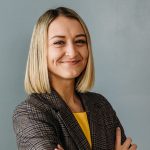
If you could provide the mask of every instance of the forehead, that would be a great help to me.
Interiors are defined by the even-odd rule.
[[[53,36],[57,34],[70,35],[85,34],[84,30],[82,26],[79,21],[78,21],[75,19],[62,16],[57,17],[54,21],[53,20],[50,24],[48,28],[48,34],[49,36]]]

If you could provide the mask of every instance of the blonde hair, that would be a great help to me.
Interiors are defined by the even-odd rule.
[[[69,18],[76,19],[82,26],[86,35],[89,54],[88,60],[87,63],[85,70],[81,73],[79,77],[76,78],[76,83],[75,87],[78,92],[85,92],[92,88],[92,87],[94,83],[94,68],[93,57],[92,52],[90,35],[86,26],[84,22],[80,16],[74,11],[71,9],[63,7],[57,7],[59,8],[47,10],[38,20],[34,27],[32,35],[31,40],[28,57],[26,69],[24,84],[25,86],[25,90],[28,94],[35,93],[50,93],[51,89],[48,74],[48,69],[46,56],[47,54],[47,46],[48,28],[51,22],[57,18],[59,16],[64,16]]]

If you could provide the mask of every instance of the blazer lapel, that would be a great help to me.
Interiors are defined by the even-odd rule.
[[[99,99],[97,99],[97,97],[90,94],[81,94],[80,92],[80,97],[83,103],[83,107],[84,106],[86,111],[87,111],[88,118],[90,129],[92,145],[92,150],[98,150],[96,149],[103,150],[107,150],[107,146],[105,144],[104,137],[105,132],[104,131],[103,120],[99,118],[103,118],[100,116],[103,116],[102,112],[100,110],[98,106],[97,108],[97,101],[99,101]]]
[[[57,113],[58,117],[64,124],[69,133],[73,140],[76,144],[78,148],[78,149],[83,150],[90,150],[90,146],[84,134],[77,121],[72,113],[70,109],[64,101],[65,100],[62,100],[58,93],[56,91],[52,90],[50,94],[47,94],[45,95],[46,97],[54,108],[55,109],[57,109]]]

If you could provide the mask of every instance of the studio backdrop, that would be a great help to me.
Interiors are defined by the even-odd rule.
[[[131,136],[133,138],[133,142],[137,144],[139,150],[149,150],[150,134],[150,57],[150,0],[27,0],[23,1],[19,0],[0,0],[0,150],[15,150],[17,149],[15,136],[13,131],[12,120],[13,111],[18,104],[25,99],[26,95],[24,91],[24,76],[30,40],[34,24],[40,15],[48,9],[60,6],[70,7],[79,13],[81,17],[85,20],[91,34],[94,59],[95,64],[96,76],[95,85],[92,91],[100,93],[106,97],[115,109],[118,116],[124,127],[127,136]]]

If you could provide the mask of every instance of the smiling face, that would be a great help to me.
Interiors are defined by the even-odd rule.
[[[86,66],[88,58],[88,52],[86,36],[84,31],[81,25],[77,20],[70,18],[65,17],[63,16],[59,16],[51,23],[48,29],[48,49],[47,58],[49,74],[51,80],[57,79],[74,79],[79,76]]]

